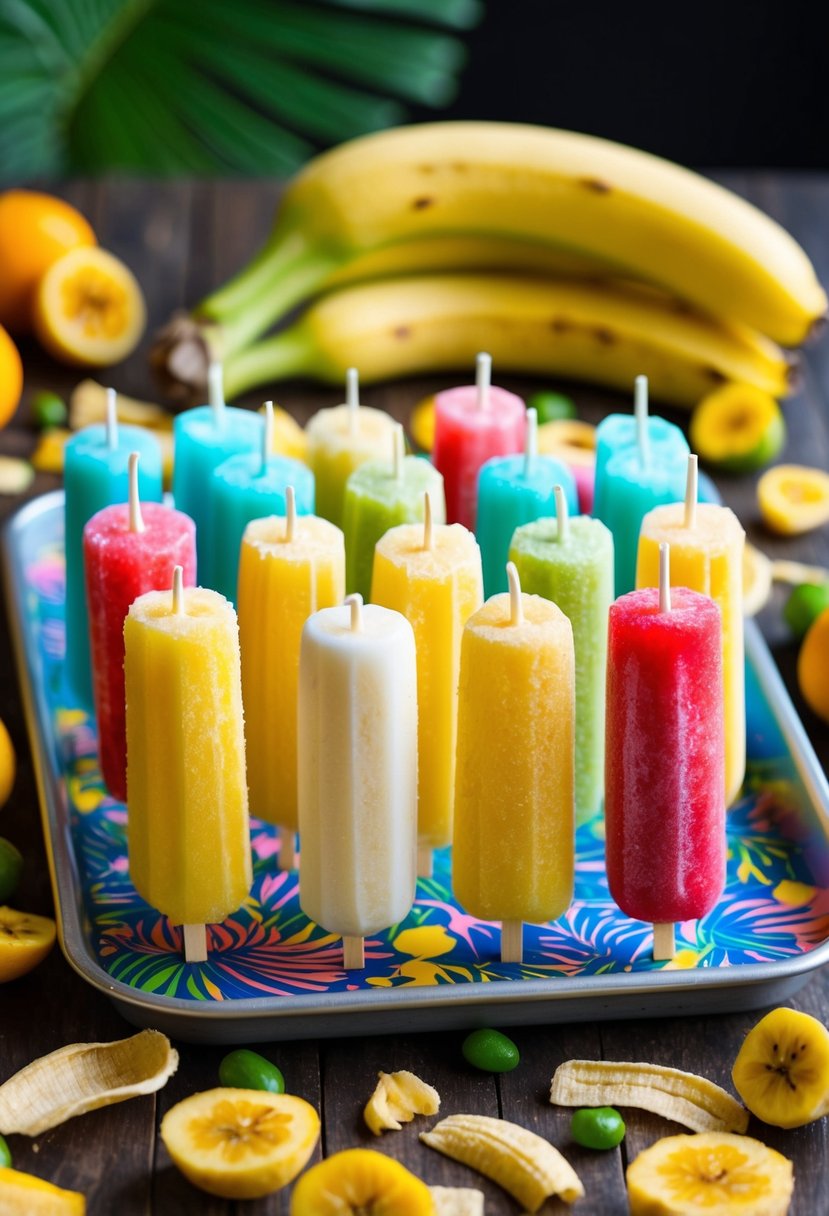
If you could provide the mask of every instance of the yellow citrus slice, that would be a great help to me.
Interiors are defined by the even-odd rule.
[[[27,973],[45,958],[54,944],[56,936],[56,924],[51,918],[20,912],[3,905],[0,909],[0,983],[13,980]]]
[[[689,429],[691,447],[703,461],[723,471],[738,474],[751,472],[762,467],[778,456],[784,445],[786,432],[782,413],[775,399],[755,386],[731,383],[706,396],[694,410]]]
[[[427,452],[431,452],[434,445],[435,421],[435,408],[434,395],[423,399],[413,408],[409,422],[409,430],[415,445],[420,449]]]
[[[763,608],[771,596],[773,576],[771,559],[751,544],[745,543],[743,553],[743,611],[745,616],[753,616]]]
[[[829,609],[824,609],[809,628],[805,636],[798,656],[797,673],[800,690],[809,707],[824,721],[829,722]]]
[[[16,771],[16,758],[12,742],[5,724],[0,719],[0,808],[8,801],[14,784]]]
[[[807,532],[829,521],[829,473],[817,468],[797,465],[778,465],[768,470],[759,480],[757,488],[758,501],[763,521],[771,531],[784,535],[793,535]]]
[[[160,1133],[172,1160],[192,1184],[209,1193],[231,1199],[259,1198],[278,1190],[296,1177],[311,1155],[319,1137],[320,1121],[314,1107],[299,1097],[265,1091],[230,1088],[218,1088],[192,1095],[171,1108],[162,1120]]]
[[[0,1211],[9,1216],[84,1216],[86,1209],[85,1197],[80,1193],[63,1189],[32,1175],[8,1167],[0,1167]]]
[[[23,383],[23,373],[22,362],[16,346],[4,328],[0,327],[0,427],[4,426],[14,413],[20,399]]]
[[[429,1187],[396,1160],[374,1150],[352,1149],[336,1153],[315,1165],[303,1175],[293,1190],[290,1207],[290,1216],[359,1216],[369,1212],[374,1216],[434,1216],[435,1206]]]
[[[572,419],[555,419],[538,426],[537,443],[539,453],[559,457],[571,465],[589,468],[595,466],[596,427],[584,421]]]
[[[129,355],[138,343],[145,329],[146,311],[140,286],[131,271],[115,256],[96,247],[81,247],[66,253],[48,269],[38,285],[35,302],[35,332],[43,347],[60,360],[73,364],[108,367]]]

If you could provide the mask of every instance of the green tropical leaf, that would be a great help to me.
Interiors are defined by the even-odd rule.
[[[465,57],[463,44],[451,30],[470,28],[483,16],[483,0],[232,0],[4,0],[0,9],[0,178],[10,181],[75,172],[94,173],[115,170],[160,174],[290,174],[321,147],[407,120],[406,102],[441,107],[454,98]]]

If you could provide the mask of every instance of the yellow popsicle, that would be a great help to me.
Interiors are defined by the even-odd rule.
[[[237,620],[232,606],[219,594],[203,588],[188,588],[178,593],[152,591],[135,600],[124,623],[127,739],[128,845],[131,879],[142,897],[176,924],[197,925],[221,922],[245,900],[252,880]]]
[[[509,922],[544,922],[561,915],[572,899],[574,863],[574,745],[575,685],[573,637],[570,621],[556,605],[538,596],[521,595],[512,566],[512,593],[495,595],[469,619],[463,633],[461,654],[453,862],[453,880],[456,897],[466,910],[479,918]]]
[[[636,588],[659,586],[659,544],[665,542],[670,545],[670,580],[672,586],[683,586],[708,596],[718,604],[722,618],[725,729],[726,742],[725,761],[726,805],[730,805],[739,793],[745,772],[746,738],[744,675],[744,635],[742,589],[742,558],[745,534],[740,522],[729,508],[707,503],[696,503],[694,493],[693,510],[689,515],[685,504],[679,503],[657,507],[646,515],[641,526],[637,565]]]
[[[298,827],[297,790],[297,709],[300,645],[303,626],[313,612],[340,603],[345,593],[345,557],[343,533],[334,525],[315,516],[292,514],[290,507],[287,517],[265,517],[247,524],[241,548],[238,587],[238,603],[248,783],[251,812],[293,833]]]
[[[431,526],[431,519],[425,524],[400,525],[387,531],[375,548],[371,601],[397,611],[408,619],[414,631],[417,659],[418,739],[418,873],[431,875],[431,850],[449,845],[452,835],[457,717],[457,694],[462,629],[468,619],[482,604],[481,553],[472,533],[459,524]]]

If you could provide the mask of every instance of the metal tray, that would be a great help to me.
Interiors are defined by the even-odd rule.
[[[499,963],[499,927],[468,916],[451,899],[449,849],[439,854],[434,879],[419,881],[417,902],[405,922],[366,941],[366,972],[343,972],[339,941],[305,918],[298,906],[296,875],[280,873],[274,863],[279,841],[273,827],[252,821],[255,879],[250,898],[224,925],[211,927],[208,963],[183,963],[178,930],[140,900],[129,881],[125,849],[125,807],[106,796],[98,770],[94,721],[73,703],[63,681],[63,494],[58,491],[26,504],[8,525],[3,543],[10,616],[39,789],[44,831],[63,951],[76,972],[110,998],[130,1023],[155,1027],[183,1040],[224,1043],[530,1023],[718,1012],[785,1001],[829,956],[829,787],[761,636],[751,622],[747,632],[747,707],[750,763],[744,795],[729,815],[729,873],[722,900],[707,917],[680,926],[677,957],[669,964],[652,962],[650,927],[626,918],[609,899],[604,870],[601,818],[578,829],[576,897],[568,913],[552,924],[525,927],[525,963]]]

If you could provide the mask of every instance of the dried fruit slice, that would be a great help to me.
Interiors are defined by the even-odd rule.
[[[5,1216],[85,1216],[86,1202],[83,1194],[63,1189],[32,1175],[9,1168],[0,1167],[0,1212]]]
[[[626,1175],[631,1216],[748,1216],[786,1216],[793,1188],[793,1168],[788,1159],[754,1139],[727,1133],[704,1133],[696,1135],[680,1135],[661,1139],[638,1155],[628,1168]]]
[[[676,1069],[644,1063],[572,1060],[561,1065],[553,1075],[550,1098],[551,1103],[572,1106],[623,1106],[639,1108],[661,1115],[696,1131],[744,1132],[748,1124],[748,1112],[727,1092],[708,1079]]]
[[[432,1115],[438,1112],[440,1105],[440,1096],[436,1090],[409,1071],[403,1070],[390,1074],[380,1072],[378,1083],[364,1110],[364,1118],[369,1129],[377,1136],[385,1130],[400,1130],[402,1123],[410,1122],[415,1114]]]
[[[798,1127],[818,1119],[829,1111],[829,1031],[821,1022],[807,1014],[790,1008],[782,1007],[770,1012],[749,1032],[735,1060],[732,1077],[736,1089],[750,1111],[765,1123],[784,1128]]]
[[[375,1150],[351,1149],[336,1153],[315,1165],[300,1178],[291,1195],[290,1216],[364,1216],[367,1212],[373,1216],[435,1216],[435,1205],[428,1186],[397,1161]]]
[[[146,312],[142,292],[132,272],[115,256],[97,247],[79,247],[65,254],[49,268],[39,283],[35,301],[34,325],[37,337],[46,350],[57,358],[70,364],[108,366],[125,358],[137,345],[145,328]]]
[[[160,1130],[162,1139],[173,1161],[190,1182],[209,1193],[231,1199],[259,1198],[278,1190],[296,1177],[311,1155],[319,1137],[320,1123],[317,1113],[311,1105],[299,1097],[256,1090],[218,1088],[192,1095],[171,1108],[163,1118]]]
[[[435,1216],[484,1216],[484,1205],[485,1197],[482,1191],[472,1188],[458,1188],[438,1186],[430,1186],[430,1191],[434,1202]]]
[[[584,1189],[575,1171],[554,1146],[534,1132],[506,1120],[461,1113],[444,1119],[428,1132],[421,1133],[420,1140],[440,1152],[467,1165],[495,1181],[512,1195],[530,1212],[536,1212],[548,1197],[558,1194],[566,1203],[573,1203],[584,1195]]]
[[[50,951],[56,938],[56,925],[52,919],[28,913],[19,912],[3,905],[0,909],[0,983],[13,980],[27,973],[40,963]]]
[[[817,468],[797,465],[779,465],[767,470],[760,479],[757,486],[758,501],[763,521],[770,530],[783,535],[796,535],[810,531],[829,521],[829,473]]]

